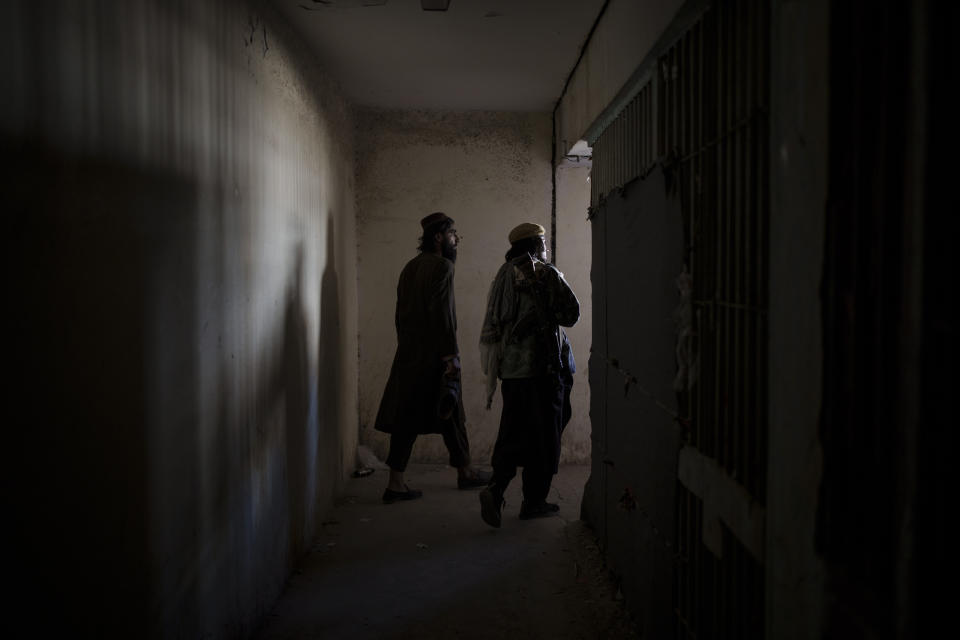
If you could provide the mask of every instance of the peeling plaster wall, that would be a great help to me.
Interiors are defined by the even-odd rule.
[[[38,637],[248,637],[280,593],[292,562],[303,552],[347,471],[353,468],[356,445],[356,256],[351,115],[339,92],[266,4],[209,1],[181,2],[11,3],[0,27],[0,144],[3,148],[7,294],[19,304],[7,366],[14,377],[12,415],[5,420],[17,460],[5,466],[4,501],[12,527],[16,616],[7,616],[4,625],[27,620]]]
[[[486,410],[478,344],[489,286],[509,247],[506,234],[521,221],[536,222],[549,229],[551,211],[550,114],[477,112],[367,111],[357,115],[357,219],[359,255],[360,409],[361,441],[371,446],[380,459],[385,459],[390,438],[372,428],[396,347],[394,320],[397,278],[404,264],[415,255],[422,216],[441,209],[454,218],[463,239],[457,260],[455,284],[467,425],[473,459],[479,464],[488,464],[496,436],[502,404],[498,390],[491,410]],[[446,464],[448,457],[440,435],[418,437],[412,460]],[[584,446],[566,438],[564,459]],[[574,410],[585,416],[586,406]]]

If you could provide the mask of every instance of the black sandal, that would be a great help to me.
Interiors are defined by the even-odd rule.
[[[423,493],[419,490],[412,489],[405,487],[406,491],[394,491],[388,488],[383,492],[382,501],[386,504],[390,504],[397,501],[413,500],[422,497]]]
[[[501,494],[488,487],[482,490],[479,495],[479,500],[481,504],[481,517],[484,522],[492,527],[497,528],[501,527],[502,513],[502,508],[506,504]]]
[[[462,490],[486,487],[490,482],[492,478],[492,473],[490,472],[480,470],[476,470],[473,475],[464,477],[459,477],[457,482],[458,488]]]
[[[520,509],[519,518],[525,520],[534,518],[547,517],[553,515],[559,511],[559,504],[545,502],[529,505],[525,502],[523,502]]]

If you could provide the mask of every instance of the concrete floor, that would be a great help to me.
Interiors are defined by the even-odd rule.
[[[384,505],[380,498],[386,483],[386,470],[349,481],[344,495],[258,636],[263,640],[319,638],[365,639],[434,638],[490,639],[499,638],[636,638],[636,632],[603,565],[591,531],[579,519],[581,495],[590,470],[585,466],[564,466],[555,478],[549,500],[560,504],[559,516],[526,521],[516,518],[521,503],[519,474],[507,492],[502,529],[496,530],[483,523],[479,515],[478,490],[457,490],[454,469],[435,465],[411,465],[406,474],[408,486],[425,491],[422,500]]]

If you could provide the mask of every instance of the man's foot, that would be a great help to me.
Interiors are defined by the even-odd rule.
[[[458,476],[457,485],[459,489],[463,490],[483,487],[488,485],[492,477],[492,473],[490,472],[480,470],[476,470],[470,475],[462,475]]]
[[[479,493],[479,498],[481,506],[481,516],[484,522],[493,527],[498,528],[501,526],[501,518],[502,508],[505,503],[502,497],[488,486]]]
[[[553,515],[559,511],[559,505],[554,503],[542,502],[534,504],[529,504],[523,500],[520,511],[519,518],[525,520],[535,518],[545,517]]]
[[[385,504],[390,504],[397,501],[413,500],[422,497],[423,494],[421,490],[410,489],[406,486],[404,491],[397,491],[389,489],[390,488],[385,489],[382,499]]]

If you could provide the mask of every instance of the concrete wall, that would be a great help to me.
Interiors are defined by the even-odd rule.
[[[356,441],[356,258],[351,115],[333,85],[266,5],[210,1],[183,2],[11,3],[0,26],[0,146],[3,150],[7,296],[17,304],[7,365],[14,378],[7,427],[15,464],[5,466],[4,498],[14,539],[15,616],[5,616],[4,624],[29,623],[32,635],[110,637],[246,637],[272,604],[354,460]]]
[[[611,0],[598,23],[583,57],[577,66],[557,110],[557,152],[561,157],[579,140],[585,137],[590,128],[611,104],[637,68],[656,43],[684,2],[680,0]]]
[[[773,2],[771,17],[772,68],[771,79],[771,180],[769,317],[769,425],[766,563],[768,637],[789,639],[820,637],[823,605],[824,568],[813,546],[822,468],[822,450],[819,436],[822,387],[823,346],[821,296],[827,192],[828,36],[828,3],[822,0]]]
[[[550,228],[551,202],[550,115],[537,113],[448,112],[409,112],[368,110],[357,115],[357,212],[359,277],[360,409],[361,441],[370,445],[382,460],[388,452],[388,437],[372,428],[396,346],[394,318],[397,278],[404,264],[415,255],[422,216],[439,209],[453,217],[463,238],[458,257],[455,284],[466,413],[472,454],[477,464],[488,464],[498,427],[501,405],[499,390],[490,411],[485,409],[484,381],[479,362],[479,337],[489,286],[508,249],[507,233],[517,223],[528,220]],[[448,454],[439,436],[419,437],[413,453],[414,461],[446,463]],[[587,435],[583,426],[567,435],[563,457],[570,460],[571,452],[583,452]],[[574,409],[578,415],[586,415],[586,406]]]

